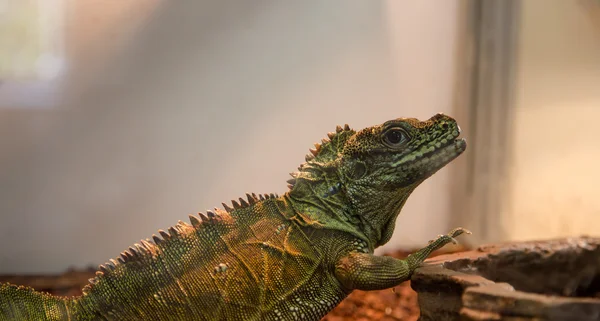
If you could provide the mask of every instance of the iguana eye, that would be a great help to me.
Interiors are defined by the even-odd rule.
[[[406,142],[407,140],[408,142],[408,136],[404,130],[397,128],[392,128],[385,133],[383,137],[383,140],[385,144],[391,147],[396,147],[400,146]]]

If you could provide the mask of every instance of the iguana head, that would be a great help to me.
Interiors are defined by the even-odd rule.
[[[442,114],[438,114],[423,122],[413,118],[399,118],[355,132],[347,126],[338,128],[336,133],[329,133],[329,139],[317,144],[311,155],[307,155],[307,162],[300,167],[298,173],[292,173],[294,179],[290,180],[290,195],[297,200],[319,204],[324,213],[334,212],[341,225],[353,225],[362,232],[375,247],[386,243],[392,235],[396,218],[411,192],[421,183],[462,153],[466,147],[466,140],[458,138],[460,129],[455,120]]]

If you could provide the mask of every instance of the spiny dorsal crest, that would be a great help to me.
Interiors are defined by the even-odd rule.
[[[144,263],[144,257],[156,255],[163,248],[169,248],[169,242],[175,242],[187,236],[187,234],[194,233],[201,230],[205,224],[219,224],[224,218],[218,214],[219,209],[215,208],[214,210],[207,210],[206,213],[199,213],[197,215],[189,215],[190,224],[180,220],[176,225],[168,228],[167,231],[162,230],[158,230],[158,235],[153,234],[151,239],[142,240],[121,253],[116,259],[111,259],[100,266],[94,278],[89,278],[89,283],[83,289],[84,294],[89,293],[93,286],[107,276],[114,272],[120,265],[127,264]],[[253,194],[246,193],[247,201],[239,197],[239,201],[231,200],[232,206],[222,203],[224,210],[228,213],[251,206],[260,201],[277,198],[277,194]]]
[[[103,279],[103,277],[107,276],[114,272],[119,266],[130,262],[143,264],[143,257],[153,255],[157,250],[156,245],[149,240],[141,240],[140,243],[136,243],[127,250],[121,253],[117,259],[111,259],[107,262],[99,266],[94,278],[89,279],[89,283],[81,290],[85,296],[91,290],[94,285]]]
[[[315,148],[309,149],[310,153],[305,156],[306,163],[301,164],[299,168],[298,167],[299,172],[289,173],[293,177],[287,181],[289,189],[292,189],[296,182],[297,178],[302,174],[299,173],[308,169],[312,165],[319,164],[319,167],[332,161],[336,160],[341,149],[348,138],[356,132],[350,128],[348,124],[343,125],[345,126],[337,126],[335,132],[331,132],[327,134],[328,138],[322,139],[321,143],[314,143]]]
[[[231,206],[225,203],[222,203],[223,208],[229,213],[235,210],[242,209],[253,205],[260,201],[272,198],[276,198],[279,196],[273,193],[269,194],[260,194],[258,195],[254,193],[246,193],[247,201],[240,197],[237,201],[235,200],[231,200]]]

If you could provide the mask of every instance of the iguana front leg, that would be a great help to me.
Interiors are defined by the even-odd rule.
[[[431,253],[449,243],[457,243],[454,238],[464,233],[471,234],[468,230],[461,228],[456,228],[446,235],[440,235],[428,245],[420,250],[410,255],[405,259],[401,260],[386,256],[378,256],[357,252],[353,252],[346,256],[341,258],[336,265],[335,272],[337,278],[344,287],[349,290],[378,290],[393,287],[409,279],[412,274]]]

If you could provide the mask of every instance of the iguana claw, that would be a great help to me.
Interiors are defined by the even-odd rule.
[[[472,234],[472,232],[468,230],[461,227],[460,227],[451,231],[447,234],[449,237],[454,238],[462,234]]]

